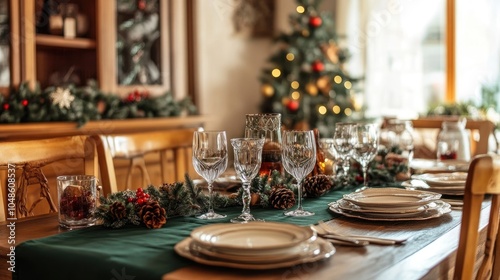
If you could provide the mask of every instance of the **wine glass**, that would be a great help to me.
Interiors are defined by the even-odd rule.
[[[193,154],[192,158],[195,171],[207,181],[209,194],[209,204],[207,213],[198,216],[199,219],[209,219],[207,220],[225,218],[225,215],[215,213],[213,209],[213,182],[226,170],[228,161],[227,140],[225,131],[195,131],[193,139]]]
[[[262,159],[262,151],[265,140],[265,138],[235,138],[230,140],[234,150],[234,167],[238,176],[242,182],[243,192],[242,198],[243,204],[243,208],[242,212],[238,217],[231,219],[231,222],[236,223],[246,223],[252,221],[262,221],[255,218],[250,212],[250,202],[251,198],[250,189],[250,181],[258,174]]]
[[[288,216],[311,216],[315,213],[304,210],[302,206],[302,182],[307,175],[312,171],[316,163],[316,146],[315,137],[313,131],[309,130],[310,131],[284,131],[282,139],[282,160],[285,170],[293,176],[297,180],[298,200],[297,209],[285,212],[284,214]]]
[[[353,144],[354,138],[352,137],[353,133],[353,129],[356,123],[336,123],[333,139],[334,139],[334,147],[338,155],[341,160],[342,165],[343,176],[347,177],[350,167],[350,159],[352,156],[352,151],[354,146]]]
[[[379,137],[378,125],[374,124],[355,124],[352,135],[354,148],[353,151],[353,158],[359,162],[362,168],[363,174],[363,189],[367,189],[367,174],[368,164],[373,160],[377,153]]]

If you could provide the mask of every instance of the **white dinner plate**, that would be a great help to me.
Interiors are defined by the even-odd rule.
[[[401,207],[403,208],[397,207],[395,208],[391,207],[387,208],[373,207],[363,207],[355,204],[349,201],[342,199],[332,203],[338,203],[340,208],[344,210],[347,210],[355,212],[360,212],[386,214],[417,214],[422,212],[426,210],[426,205],[421,206]]]
[[[351,217],[356,218],[373,221],[412,221],[425,220],[439,217],[451,211],[451,207],[448,203],[438,200],[430,203],[436,203],[436,207],[427,211],[424,211],[416,215],[409,215],[403,214],[399,216],[397,215],[391,216],[391,215],[375,213],[371,214],[356,212],[351,211],[340,208],[338,203],[333,203],[329,204],[329,210],[335,213],[343,215],[347,217]]]
[[[468,171],[469,165],[469,161],[457,160],[447,160],[425,159],[413,159],[410,163],[410,168],[414,169],[416,173],[440,172],[454,172],[461,171],[465,172]]]
[[[411,207],[424,205],[441,197],[441,194],[426,191],[402,189],[398,188],[369,188],[362,191],[350,193],[343,196],[344,199],[362,207],[378,207],[382,208],[397,207]]]
[[[188,237],[175,245],[174,250],[181,256],[199,263],[214,266],[244,269],[255,270],[259,270],[283,268],[301,264],[310,263],[322,260],[327,259],[334,255],[336,250],[334,246],[329,242],[321,238],[318,238],[313,241],[306,252],[299,258],[275,262],[249,263],[244,263],[220,259],[213,257],[207,256],[191,249],[192,238]]]
[[[254,222],[246,224],[214,224],[198,227],[191,232],[191,236],[198,244],[207,248],[214,248],[221,252],[230,254],[249,255],[262,254],[262,255],[279,252],[286,253],[291,250],[293,251],[294,247],[306,241],[314,236],[314,232],[309,228],[291,224],[272,222]]]
[[[454,172],[452,173],[427,173],[416,175],[412,175],[412,179],[417,179],[421,180],[425,182],[430,186],[452,186],[465,185],[466,179],[468,174],[464,172]]]
[[[459,186],[451,185],[441,186],[435,185],[437,186],[431,186],[429,185],[425,182],[421,180],[417,179],[411,179],[413,180],[404,181],[401,185],[407,189],[412,190],[421,190],[434,192],[439,193],[443,195],[453,195],[455,196],[464,194],[465,186],[466,185],[457,185]]]

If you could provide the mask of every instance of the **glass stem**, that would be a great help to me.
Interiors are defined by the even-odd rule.
[[[367,171],[368,167],[367,165],[363,165],[362,170],[363,168],[363,183],[364,187],[367,187]]]
[[[243,207],[242,212],[244,214],[250,214],[250,204],[251,198],[250,187],[249,182],[244,182],[243,185],[243,190],[244,190],[242,194]]]
[[[213,186],[211,181],[208,185],[209,199],[208,209],[207,213],[209,216],[214,214],[213,203]]]
[[[303,210],[302,205],[302,180],[296,180],[298,181],[297,186],[297,192],[298,196],[297,201],[298,201],[297,206],[298,204],[297,210]]]

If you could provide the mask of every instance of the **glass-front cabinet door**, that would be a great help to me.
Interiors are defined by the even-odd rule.
[[[10,42],[9,37],[10,39],[9,9],[8,0],[0,0],[0,87],[9,87],[10,83]]]
[[[169,1],[163,0],[116,0],[112,1],[102,1],[104,6],[102,10],[113,11],[109,22],[114,23],[99,27],[101,32],[106,36],[101,37],[101,52],[107,55],[100,55],[101,72],[101,84],[105,90],[123,95],[136,91],[156,95],[165,93],[171,89],[170,75],[169,46]],[[103,28],[108,30],[103,32]]]

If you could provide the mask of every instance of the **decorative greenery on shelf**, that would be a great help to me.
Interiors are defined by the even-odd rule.
[[[12,88],[8,97],[0,96],[0,123],[50,122],[55,121],[67,121],[76,122],[80,127],[90,120],[111,119],[144,118],[178,116],[185,112],[189,115],[197,114],[197,110],[189,98],[177,100],[168,92],[160,96],[152,97],[146,92],[133,91],[125,99],[113,94],[103,94],[94,81],[90,81],[86,86],[78,87],[71,85],[64,87],[48,87],[42,90],[38,84],[33,90],[26,83],[22,83],[18,88]]]

